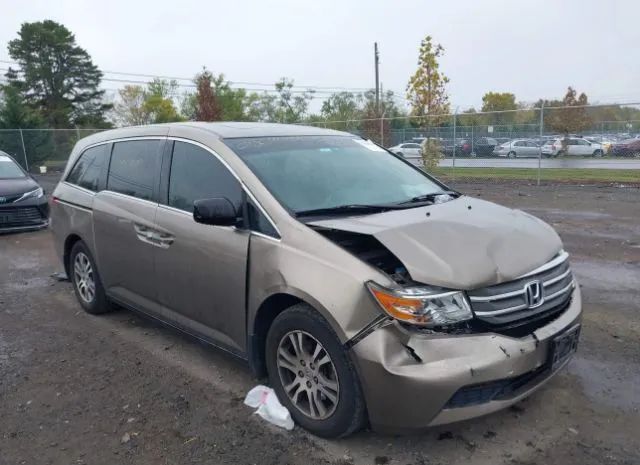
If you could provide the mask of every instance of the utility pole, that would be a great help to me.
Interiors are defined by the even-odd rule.
[[[379,55],[378,46],[377,42],[374,42],[374,51],[375,73],[375,95],[376,111],[380,114],[380,100],[379,77]]]

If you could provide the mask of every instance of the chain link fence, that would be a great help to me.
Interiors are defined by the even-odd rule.
[[[0,151],[7,153],[13,157],[22,167],[31,172],[62,171],[71,151],[78,140],[100,131],[100,129],[0,129]]]
[[[510,111],[484,112],[456,112],[452,114],[415,117],[375,118],[339,121],[304,122],[300,123],[349,132],[372,140],[441,178],[453,186],[457,183],[513,183],[544,184],[549,182],[578,184],[591,182],[625,184],[640,186],[640,103],[562,107],[549,105]],[[10,154],[25,168],[34,173],[62,170],[75,143],[82,138],[100,131],[96,129],[1,129],[0,134],[0,150]]]
[[[500,182],[538,184],[555,183],[573,183],[577,184],[593,182],[640,185],[640,103],[579,106],[538,106],[526,109],[490,112],[469,111],[442,115],[318,122],[316,126],[342,130],[369,138],[451,183],[480,182]]]

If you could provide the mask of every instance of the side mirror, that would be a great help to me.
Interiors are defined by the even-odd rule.
[[[194,207],[193,214],[194,220],[198,223],[221,226],[232,226],[237,224],[237,213],[235,208],[229,199],[222,197],[218,198],[203,199],[194,201]]]

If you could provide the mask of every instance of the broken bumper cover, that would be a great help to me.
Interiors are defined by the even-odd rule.
[[[569,361],[569,356],[551,369],[550,348],[555,337],[578,324],[581,318],[581,294],[577,285],[573,292],[570,305],[558,318],[523,338],[514,338],[492,333],[460,335],[455,336],[446,334],[429,336],[411,334],[395,325],[376,330],[353,347],[356,363],[358,367],[372,427],[377,431],[395,432],[412,430],[464,420],[491,413],[512,405],[541,387]],[[407,347],[411,347],[421,361],[411,355]]]

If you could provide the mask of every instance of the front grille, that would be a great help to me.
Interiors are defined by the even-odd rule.
[[[0,228],[6,228],[26,226],[35,226],[43,223],[44,219],[38,208],[34,207],[27,207],[23,208],[0,209]]]
[[[525,325],[532,331],[554,318],[568,307],[575,284],[568,261],[568,256],[567,252],[561,252],[552,260],[538,269],[515,280],[467,292],[472,308],[478,322],[487,329],[496,330],[510,330]],[[532,296],[527,291],[527,287],[536,281],[539,285],[540,295],[532,303]]]
[[[534,370],[512,378],[498,380],[480,384],[466,386],[458,390],[449,400],[444,408],[458,408],[478,405],[489,402],[493,400],[505,400],[517,395],[522,388],[528,385],[542,381],[550,372],[549,363],[547,363]]]
[[[9,204],[14,202],[21,198],[24,194],[19,194],[15,195],[16,194],[9,196],[0,196],[0,205],[5,204]]]

